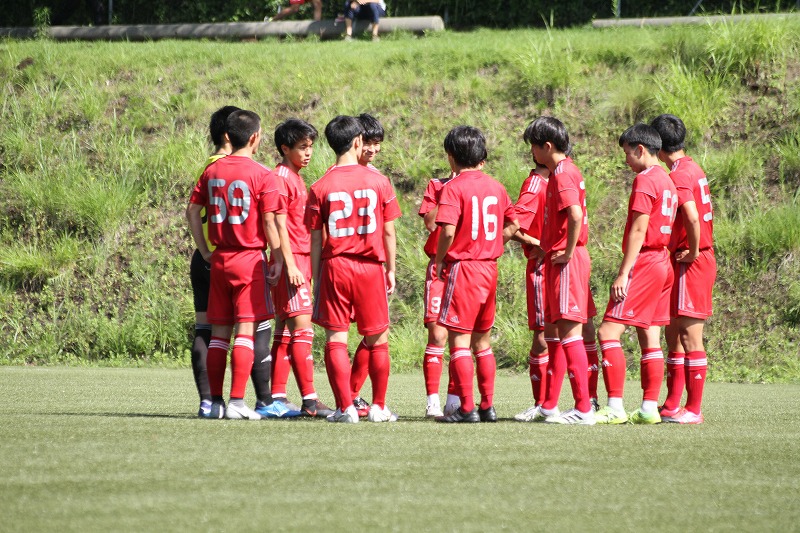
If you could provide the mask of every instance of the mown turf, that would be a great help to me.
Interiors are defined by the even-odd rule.
[[[705,426],[553,427],[512,422],[510,416],[528,406],[531,394],[523,376],[506,374],[498,375],[496,402],[500,423],[449,427],[420,418],[424,405],[421,373],[396,374],[390,380],[389,403],[403,418],[396,424],[333,425],[321,420],[245,422],[194,419],[196,402],[190,370],[55,368],[0,368],[0,488],[2,531],[369,531],[382,530],[479,531],[503,529],[545,531],[785,531],[796,530],[800,519],[800,385],[708,385]],[[636,383],[628,383],[628,407],[633,408],[640,393]],[[316,376],[325,401],[331,398],[324,375]]]

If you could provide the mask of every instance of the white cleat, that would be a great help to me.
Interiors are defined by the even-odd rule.
[[[514,419],[521,422],[544,422],[549,415],[545,414],[540,406],[533,406],[520,413],[514,416]],[[556,409],[555,415],[559,414]]]
[[[398,415],[390,411],[390,409],[385,406],[382,410],[377,404],[372,404],[369,411],[367,418],[369,422],[396,422],[398,419]]]
[[[356,409],[352,404],[343,411],[337,408],[337,409],[333,414],[328,416],[327,419],[329,422],[340,423],[358,423],[359,419],[358,414]]]
[[[433,418],[445,415],[444,414],[439,405],[427,405],[425,417],[428,418]]]
[[[240,407],[229,403],[225,411],[224,415],[226,419],[234,419],[257,420],[262,419],[262,416],[245,405]]]
[[[546,423],[568,425],[596,425],[595,413],[591,410],[585,414],[576,409],[572,409],[560,414],[551,416],[549,416],[545,421]]]

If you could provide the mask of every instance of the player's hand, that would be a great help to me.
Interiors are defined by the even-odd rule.
[[[626,298],[627,294],[627,276],[618,276],[612,284],[610,291],[610,295],[611,299],[615,302],[620,302]]]
[[[699,254],[693,254],[688,250],[683,250],[676,252],[675,257],[676,261],[680,263],[691,263],[697,258]]]
[[[395,271],[386,271],[386,285],[387,295],[390,295],[394,293],[396,286]]]
[[[305,279],[303,274],[296,265],[291,267],[287,267],[287,276],[289,281],[293,286],[297,287],[301,286],[305,283]]]
[[[538,246],[533,246],[531,250],[527,256],[527,259],[538,260],[542,259],[543,258],[545,254],[542,248]]]
[[[555,265],[556,264],[565,264],[570,261],[570,257],[567,256],[564,250],[559,250],[553,252],[551,256],[551,263]]]
[[[444,270],[444,263],[435,263],[434,267],[435,269],[435,278],[441,280],[441,281],[445,281]]]
[[[208,251],[205,253],[201,253],[201,255],[206,262],[210,264],[211,260],[213,253],[212,251]]]
[[[283,266],[283,262],[274,261],[269,267],[269,270],[266,279],[269,285],[276,286],[280,277]]]

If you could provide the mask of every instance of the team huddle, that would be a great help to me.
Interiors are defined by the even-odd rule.
[[[442,423],[496,422],[493,402],[496,367],[490,336],[495,314],[499,258],[509,240],[519,241],[527,258],[526,285],[529,328],[534,334],[528,361],[534,405],[514,417],[518,421],[566,424],[652,424],[664,421],[691,424],[703,423],[701,405],[706,369],[702,329],[711,312],[711,293],[716,274],[712,235],[713,223],[708,183],[700,167],[684,153],[685,126],[676,116],[660,115],[650,125],[638,124],[625,131],[618,141],[635,176],[622,245],[623,257],[600,328],[594,329],[595,306],[589,286],[588,221],[583,176],[570,157],[571,147],[565,126],[553,117],[537,117],[523,133],[536,163],[514,204],[501,184],[482,171],[487,158],[486,139],[476,127],[457,126],[448,133],[443,144],[451,172],[446,179],[431,179],[418,210],[430,235],[423,249],[430,259],[426,272],[424,322],[429,334],[422,361],[427,398],[426,415]],[[385,133],[373,116],[336,116],[323,131],[337,161],[308,190],[299,173],[309,164],[318,133],[312,124],[289,118],[275,129],[274,142],[283,161],[272,171],[252,159],[261,144],[261,120],[255,113],[228,106],[211,115],[210,131],[216,150],[207,162],[188,203],[187,218],[196,247],[190,266],[196,317],[192,361],[202,417],[239,419],[323,417],[332,422],[395,422],[399,417],[385,404],[390,365],[388,296],[395,291],[396,239],[394,221],[402,215],[390,181],[372,165]],[[622,407],[626,364],[620,341],[627,326],[635,326],[641,347],[642,405],[630,414]],[[325,329],[325,366],[336,409],[323,404],[314,387],[313,323]],[[563,412],[557,406],[565,374],[569,377],[575,407]],[[665,370],[660,327],[667,326],[667,399],[657,405]],[[446,346],[450,354],[446,404],[441,408],[439,392]],[[290,404],[285,388],[294,372],[303,405]],[[222,390],[232,336],[230,399],[226,405]],[[350,361],[348,333],[352,322],[363,337]],[[599,408],[597,391],[601,367],[609,405]],[[255,410],[243,403],[248,379],[252,379],[256,397]],[[372,385],[371,404],[359,395],[368,375]],[[479,395],[477,402],[472,387],[476,376]],[[600,342],[601,364],[594,335]]]

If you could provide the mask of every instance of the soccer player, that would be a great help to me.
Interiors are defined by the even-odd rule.
[[[329,379],[336,401],[337,410],[327,418],[330,422],[355,423],[360,419],[353,400],[350,382],[350,365],[347,344],[349,326],[353,318],[370,352],[369,371],[373,394],[368,420],[372,422],[394,422],[398,418],[385,404],[390,365],[388,339],[389,316],[387,295],[395,291],[396,239],[394,221],[402,214],[390,181],[378,172],[358,164],[363,146],[363,127],[357,117],[337,116],[326,127],[324,135],[337,157],[335,165],[310,188],[305,221],[311,232],[311,254],[315,296],[312,321],[326,329],[325,361]]]
[[[544,399],[544,393],[546,389],[547,369],[549,357],[545,338],[557,335],[554,325],[549,325],[549,331],[545,334],[544,309],[544,252],[541,245],[547,184],[550,173],[546,166],[536,163],[536,166],[522,184],[520,192],[515,208],[520,228],[511,239],[520,242],[527,261],[525,280],[528,321],[528,328],[534,333],[528,360],[534,405],[513,418],[519,421],[532,421]],[[532,122],[523,135],[525,142],[530,144]]]
[[[619,144],[624,150],[627,165],[637,174],[633,182],[622,245],[623,257],[616,278],[611,286],[609,302],[598,332],[602,357],[603,376],[608,396],[608,405],[596,413],[597,424],[621,424],[629,421],[635,424],[654,424],[662,422],[658,410],[658,399],[664,374],[664,360],[660,342],[661,326],[669,323],[669,299],[673,278],[667,246],[670,240],[678,199],[675,187],[667,174],[660,165],[657,154],[661,148],[661,138],[655,129],[645,124],[637,124],[627,129],[620,137]],[[620,339],[628,325],[636,327],[641,353],[641,382],[644,397],[640,407],[627,416],[622,403],[626,369],[626,359],[621,346]]]
[[[713,244],[713,210],[707,178],[699,165],[686,155],[684,148],[686,129],[680,117],[665,114],[657,117],[651,123],[661,137],[663,145],[657,156],[671,169],[670,175],[678,194],[678,212],[669,246],[674,274],[674,280],[670,304],[670,323],[665,330],[669,352],[667,362],[667,398],[660,412],[663,421],[687,424],[700,424],[704,420],[701,407],[707,368],[707,358],[703,341],[704,322],[712,315],[712,292],[717,270]],[[679,408],[684,386],[688,392],[685,408]]]
[[[450,370],[461,405],[451,415],[437,417],[436,422],[451,423],[495,422],[497,418],[493,403],[496,364],[491,345],[490,331],[495,319],[497,275],[497,260],[503,252],[504,245],[519,228],[513,205],[504,187],[498,182],[482,172],[487,156],[485,137],[478,129],[468,126],[458,126],[450,130],[443,143],[454,176],[441,193],[435,222],[441,229],[435,260],[436,276],[446,282],[438,323],[447,329],[450,354]],[[473,364],[470,348],[475,356],[479,391],[481,396],[479,408],[475,408],[473,385]]]
[[[444,412],[440,406],[439,389],[443,365],[444,352],[448,337],[447,329],[437,323],[439,316],[445,283],[436,276],[434,261],[441,231],[435,221],[438,213],[438,205],[443,188],[454,176],[452,172],[446,179],[433,178],[429,181],[423,196],[423,200],[418,213],[423,219],[429,234],[423,250],[430,259],[426,271],[424,298],[424,324],[429,333],[423,359],[423,371],[427,396],[426,417],[435,417],[453,414],[460,405],[460,399],[456,393],[453,379],[449,379],[447,399]]]
[[[310,2],[313,6],[313,21],[320,21],[322,17],[322,0],[289,0],[289,6],[284,8],[279,8],[278,12],[273,17],[265,17],[264,22],[278,21],[288,17],[297,13],[302,6]]]
[[[207,317],[212,326],[207,362],[209,383],[212,400],[212,411],[227,418],[256,420],[262,417],[244,404],[245,387],[254,362],[254,336],[257,324],[274,317],[267,282],[277,277],[267,271],[265,250],[268,244],[276,256],[275,265],[276,273],[282,266],[279,237],[275,221],[275,213],[284,212],[281,184],[269,179],[269,170],[252,160],[261,140],[260,118],[255,112],[240,110],[230,114],[225,127],[233,152],[205,169],[192,193],[186,213],[195,243],[203,258],[211,263],[211,281]],[[231,361],[232,377],[229,402],[226,409],[222,394],[227,355],[234,326],[236,333]],[[208,238],[216,247],[213,253],[209,250],[204,237],[201,211],[205,208],[208,218]]]
[[[211,337],[211,326],[208,322],[207,315],[211,265],[204,258],[199,249],[195,249],[190,263],[190,274],[196,318],[195,333],[192,348],[192,366],[196,384],[200,398],[200,407],[197,415],[202,418],[220,418],[224,414],[217,409],[213,410],[206,363],[208,350]],[[266,321],[261,323],[255,336],[255,357],[251,377],[256,393],[257,401],[266,404],[270,404],[270,363],[267,350],[271,333],[270,323]],[[228,116],[240,108],[233,106],[225,106],[212,113],[209,127],[210,135],[215,151],[207,160],[204,169],[216,161],[231,153],[231,145],[225,133],[225,123]],[[203,233],[207,247],[211,252],[215,248],[208,238],[207,216],[202,208]]]
[[[585,184],[581,173],[569,156],[571,148],[567,131],[563,123],[552,117],[538,117],[528,128],[528,139],[535,161],[549,168],[550,174],[547,186],[541,247],[545,253],[545,327],[549,358],[547,374],[547,386],[543,403],[530,416],[530,421],[565,424],[594,425],[595,419],[588,388],[589,368],[582,332],[590,311],[589,277],[591,269],[591,261],[585,247],[588,240],[588,218],[586,210]],[[574,408],[562,413],[557,409],[564,374],[568,371],[575,404]],[[549,337],[547,324],[554,324],[557,337]]]
[[[287,218],[278,217],[277,221],[281,239],[281,249],[284,265],[277,283],[271,289],[276,312],[276,337],[273,346],[273,380],[272,395],[275,403],[258,412],[269,417],[287,417],[301,415],[315,417],[326,417],[334,412],[320,401],[314,386],[314,362],[312,354],[313,330],[311,320],[312,310],[310,243],[310,234],[303,221],[308,196],[305,184],[299,172],[309,164],[318,132],[310,123],[297,119],[288,119],[279,125],[274,132],[275,145],[283,160],[273,171],[273,178],[284,183],[287,194]],[[290,366],[294,373],[302,398],[302,404],[299,411],[292,409],[287,402],[286,387]]]

